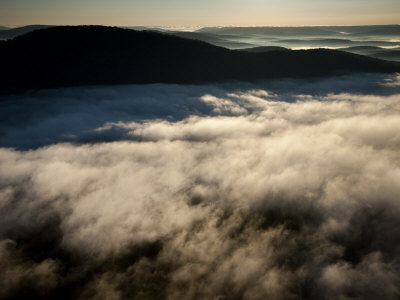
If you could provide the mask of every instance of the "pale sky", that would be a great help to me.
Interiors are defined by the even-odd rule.
[[[106,0],[0,0],[0,25],[11,26],[19,26],[31,24],[69,25],[88,24],[127,26],[143,25],[148,26],[256,26],[336,25],[400,24],[400,0],[254,0],[116,0],[112,1]]]

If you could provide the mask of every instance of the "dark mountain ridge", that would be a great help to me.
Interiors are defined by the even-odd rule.
[[[0,39],[10,39],[15,37],[21,35],[31,32],[35,30],[43,29],[53,27],[52,25],[26,25],[28,26],[24,26],[15,28],[5,28],[0,31]]]
[[[341,72],[400,72],[399,64],[339,51],[325,49],[307,50],[280,50],[257,53],[227,49],[196,40],[192,40],[157,32],[143,31],[100,26],[61,26],[37,30],[10,40],[0,42],[0,56],[2,60],[0,87],[1,93],[12,93],[30,89],[50,88],[83,85],[150,83],[200,83],[233,80],[243,80],[247,81],[285,77],[308,77],[329,75]]]
[[[317,35],[324,36],[328,36],[331,34],[336,34],[341,32],[353,35],[376,35],[395,36],[399,36],[400,32],[400,25],[395,24],[391,25],[371,25],[349,26],[287,26],[289,27],[281,26],[268,26],[246,27],[205,27],[196,31],[198,32],[202,32],[222,34],[241,34],[245,35],[254,34],[283,36],[281,35],[304,36],[313,36]]]

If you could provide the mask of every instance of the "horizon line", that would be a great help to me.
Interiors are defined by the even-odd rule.
[[[37,23],[32,24],[18,25],[0,25],[9,29],[13,29],[30,26],[94,26],[117,27],[145,27],[168,28],[199,28],[197,29],[206,28],[260,28],[264,27],[279,28],[285,28],[308,27],[357,27],[380,26],[400,26],[400,23],[374,24],[363,24],[343,25],[339,24],[333,25],[235,25],[231,24],[223,25],[208,25],[204,26],[200,25],[122,25],[100,24],[96,23],[78,24],[55,24]]]

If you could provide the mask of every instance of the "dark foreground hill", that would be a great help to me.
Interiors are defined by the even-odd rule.
[[[305,77],[331,75],[340,72],[393,72],[400,71],[399,64],[379,60],[354,54],[325,49],[292,51],[288,50],[280,50],[257,53],[230,50],[201,42],[160,33],[99,26],[64,26],[37,30],[11,40],[0,42],[0,57],[2,61],[0,88],[2,93],[16,92],[29,89],[84,85],[146,83],[196,83],[232,80],[255,80],[284,77]]]

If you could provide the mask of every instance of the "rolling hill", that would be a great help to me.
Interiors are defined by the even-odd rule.
[[[140,83],[200,83],[233,80],[242,80],[249,81],[274,78],[289,77],[301,78],[351,72],[400,72],[399,64],[345,52],[325,49],[303,50],[276,50],[258,53],[246,51],[232,50],[212,45],[201,41],[188,39],[158,32],[138,31],[114,27],[94,26],[61,26],[37,30],[10,40],[0,42],[0,56],[3,61],[0,84],[1,93],[13,93],[28,89],[36,89],[83,85],[125,84]]]
[[[9,39],[22,35],[26,34],[35,30],[53,27],[50,25],[27,25],[29,26],[25,26],[14,28],[4,28],[0,30],[0,39]]]

